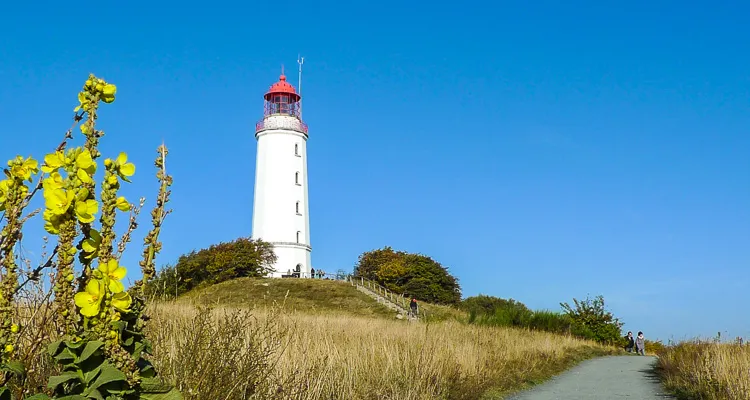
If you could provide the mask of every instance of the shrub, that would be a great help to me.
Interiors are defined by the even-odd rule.
[[[599,295],[593,299],[587,298],[582,301],[573,298],[574,308],[567,303],[561,303],[561,306],[566,314],[570,317],[573,323],[572,329],[572,333],[578,336],[599,342],[614,345],[622,343],[621,328],[623,324],[610,312],[606,310],[603,296]]]
[[[90,74],[78,96],[79,104],[75,109],[74,123],[59,146],[45,157],[42,166],[33,158],[19,156],[9,161],[4,180],[0,181],[0,222],[4,222],[0,235],[0,320],[0,399],[24,398],[38,400],[53,398],[68,399],[149,399],[157,395],[161,399],[182,399],[180,393],[160,381],[148,358],[152,346],[144,334],[145,324],[143,286],[154,274],[154,259],[162,248],[158,238],[162,224],[169,211],[165,209],[172,179],[165,171],[166,147],[160,145],[156,162],[159,190],[152,216],[153,227],[145,237],[141,266],[143,278],[127,291],[121,281],[127,270],[118,262],[136,225],[136,218],[145,202],[135,206],[118,194],[121,183],[130,181],[136,169],[125,153],[103,161],[104,171],[97,200],[95,175],[100,154],[98,144],[104,133],[96,127],[99,105],[115,101],[116,86]],[[18,268],[22,255],[14,253],[20,243],[23,224],[37,213],[24,214],[32,199],[40,190],[44,198],[44,229],[57,240],[48,260],[31,271]],[[24,286],[50,272],[52,290],[43,295],[25,297]],[[116,244],[114,227],[118,212],[130,212],[130,222],[126,231]],[[84,146],[68,148],[75,126],[80,128],[85,140]],[[28,272],[24,280],[19,283],[19,272]],[[28,397],[37,387],[45,392]],[[46,346],[48,356],[40,357],[39,352]],[[31,284],[32,289],[44,290],[44,286]],[[43,380],[47,381],[47,388],[39,388]],[[28,369],[27,364],[39,369]]]
[[[265,276],[271,271],[272,265],[276,260],[272,245],[259,239],[239,238],[234,241],[212,245],[208,248],[182,255],[174,266],[165,266],[148,286],[146,291],[149,295],[168,298],[184,293],[204,284],[214,284],[241,277],[260,277]]]
[[[398,293],[402,293],[420,300],[437,304],[459,304],[461,296],[461,291],[457,278],[451,275],[445,267],[428,256],[400,251],[395,251],[389,247],[370,251],[360,254],[357,264],[354,269],[354,275],[375,281],[392,291]]]

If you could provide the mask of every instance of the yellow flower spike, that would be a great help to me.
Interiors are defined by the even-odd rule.
[[[116,207],[120,210],[124,212],[126,212],[130,210],[131,206],[129,202],[127,201],[125,197],[121,196],[116,199]]]
[[[19,326],[16,324],[12,324],[11,327],[11,332],[14,333],[18,333],[19,329]]]
[[[109,260],[106,264],[100,264],[97,269],[105,276],[105,280],[108,280],[109,284],[109,288],[112,293],[119,293],[124,291],[124,285],[120,282],[125,276],[127,272],[126,268],[119,265],[117,260],[113,258]]]
[[[127,153],[121,152],[115,161],[115,163],[118,175],[124,180],[130,182],[127,178],[131,176],[135,173],[135,165],[127,162]]]
[[[128,312],[130,311],[129,307],[131,307],[132,299],[129,293],[125,292],[121,292],[113,295],[111,303],[113,307],[122,312]]]
[[[85,316],[89,317],[97,315],[99,313],[102,299],[104,292],[104,283],[97,279],[91,279],[87,284],[84,292],[80,292],[75,295],[74,298],[76,304],[80,309],[80,313]]]
[[[13,352],[14,348],[14,346],[9,344],[7,345],[6,345],[4,349],[6,353],[10,353]]]
[[[83,201],[77,201],[75,205],[75,212],[77,217],[80,222],[85,223],[89,223],[93,222],[95,218],[94,216],[98,211],[98,201],[91,199]]]
[[[102,238],[100,232],[94,229],[90,229],[89,234],[91,236],[82,242],[82,250],[87,253],[91,253],[85,258],[92,258],[96,256],[96,252],[99,248],[101,244]]]

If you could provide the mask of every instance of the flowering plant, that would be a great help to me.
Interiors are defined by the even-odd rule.
[[[15,249],[22,236],[22,226],[36,211],[24,216],[24,211],[36,193],[41,192],[44,199],[44,230],[58,240],[52,256],[42,267],[53,270],[52,303],[57,337],[48,344],[47,352],[58,365],[60,374],[49,376],[47,391],[26,398],[30,400],[53,399],[182,399],[181,393],[157,379],[155,370],[147,358],[152,346],[143,333],[146,321],[143,285],[154,276],[154,258],[162,248],[158,238],[163,221],[170,211],[165,209],[172,180],[165,170],[166,146],[159,146],[156,162],[159,190],[152,216],[153,227],[144,239],[143,259],[140,263],[143,277],[127,290],[122,282],[128,271],[119,261],[136,225],[136,218],[144,204],[143,197],[137,206],[118,194],[121,184],[128,183],[136,170],[125,153],[103,160],[103,178],[100,183],[98,199],[95,175],[100,165],[99,139],[105,134],[96,126],[100,104],[115,102],[117,87],[91,74],[78,95],[78,105],[75,109],[74,124],[56,150],[45,156],[42,163],[32,158],[19,156],[9,161],[0,184],[0,224],[4,223],[0,234],[0,400],[8,400],[23,394],[13,392],[9,384],[14,379],[22,379],[26,372],[24,364],[16,359],[23,322],[17,313],[16,295],[25,282],[20,284]],[[115,251],[115,220],[121,212],[130,212],[130,222]],[[81,147],[71,147],[72,131],[78,125],[85,141]]]

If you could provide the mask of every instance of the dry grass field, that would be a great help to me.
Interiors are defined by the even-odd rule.
[[[694,341],[682,343],[668,348],[660,354],[658,368],[666,386],[682,398],[691,399],[734,400],[743,400],[750,399],[750,347],[733,344],[724,344]]]
[[[614,350],[573,338],[523,330],[472,326],[453,321],[426,324],[352,315],[287,312],[272,308],[251,310],[227,308],[199,309],[183,302],[158,304],[152,307],[149,328],[155,351],[154,362],[164,378],[174,382],[191,399],[467,399],[500,398],[504,394],[544,379],[585,358],[610,353]]]

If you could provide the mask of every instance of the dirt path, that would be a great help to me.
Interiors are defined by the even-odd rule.
[[[649,356],[611,356],[586,361],[545,383],[513,396],[508,400],[603,400],[626,399],[641,400],[672,399],[664,390],[656,377],[651,372],[656,359]]]

